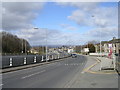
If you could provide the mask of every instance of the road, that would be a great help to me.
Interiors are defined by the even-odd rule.
[[[31,68],[20,70],[12,72],[4,73],[2,76],[3,80],[2,87],[5,88],[64,88],[75,76],[78,72],[82,72],[83,69],[87,61],[87,58],[83,56],[79,56],[81,55],[77,56],[77,58],[71,58],[73,57],[65,58],[66,59],[59,61],[61,62],[56,62],[44,65]]]

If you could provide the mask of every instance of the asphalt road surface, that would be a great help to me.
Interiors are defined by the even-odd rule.
[[[20,70],[12,72],[4,73],[2,76],[3,80],[2,87],[5,88],[64,88],[65,86],[66,85],[72,80],[77,73],[81,71],[81,73],[87,61],[87,59],[83,56],[79,56],[81,55],[77,56],[77,58],[71,58],[73,57],[66,58],[63,60],[59,62],[56,62],[44,65],[31,68]]]

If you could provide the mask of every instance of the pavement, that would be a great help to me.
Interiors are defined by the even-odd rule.
[[[100,63],[105,63],[101,65],[104,67],[106,67],[110,65],[109,61],[105,58],[102,58],[90,56],[77,55],[79,56],[76,58],[72,58],[70,57],[65,59],[58,62],[51,63],[40,66],[29,68],[12,72],[3,73],[2,77],[3,79],[3,83],[0,85],[4,88],[118,88],[118,79],[119,77],[115,70],[100,70]]]
[[[100,70],[100,64],[102,63],[103,66],[101,67],[111,67],[108,65],[111,65],[111,61],[107,61],[110,60],[104,57],[100,58],[101,57],[87,56],[88,59],[86,60],[88,60],[82,72],[79,72],[79,74],[75,76],[73,80],[66,85],[66,88],[117,88],[118,90],[119,85],[118,87],[118,82],[119,76],[115,70]]]

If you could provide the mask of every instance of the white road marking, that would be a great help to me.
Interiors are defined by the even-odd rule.
[[[83,74],[86,72],[83,72],[85,71],[81,72]]]
[[[0,86],[3,86],[3,84],[0,84]]]
[[[35,73],[25,76],[20,79],[23,79],[28,78],[35,75],[45,72],[47,70],[45,70]]]

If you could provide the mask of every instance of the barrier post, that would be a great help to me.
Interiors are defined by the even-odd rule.
[[[42,60],[40,61],[43,61],[43,57],[42,55]]]
[[[54,59],[52,54],[52,61]]]
[[[10,58],[10,66],[12,66],[12,58]]]
[[[34,58],[34,63],[36,63],[36,55]]]
[[[59,53],[58,55],[58,60],[59,58]]]
[[[26,56],[24,59],[24,64],[28,64],[26,62]]]
[[[49,55],[47,59],[48,61],[49,59]]]

